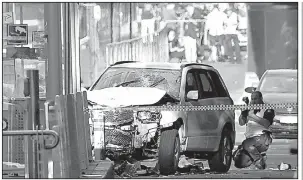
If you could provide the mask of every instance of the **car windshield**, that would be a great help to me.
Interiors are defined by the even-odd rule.
[[[273,93],[297,93],[297,83],[298,83],[296,75],[271,75],[265,77],[260,87],[260,91],[262,92]]]
[[[106,88],[115,87],[154,87],[159,89],[164,90],[171,96],[179,100],[179,94],[181,75],[180,71],[176,70],[158,69],[137,68],[137,69],[131,68],[109,68],[102,76],[91,90],[98,90]]]

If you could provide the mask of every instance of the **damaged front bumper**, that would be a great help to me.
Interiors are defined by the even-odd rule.
[[[102,120],[104,125],[104,143],[100,143],[104,145],[106,151],[110,154],[116,153],[127,154],[131,154],[135,152],[140,149],[145,153],[149,154],[148,152],[154,153],[158,146],[158,142],[160,134],[160,125],[161,113],[157,112],[143,111],[138,112],[134,111],[111,111],[103,112],[102,116]],[[92,123],[96,121],[93,117]]]

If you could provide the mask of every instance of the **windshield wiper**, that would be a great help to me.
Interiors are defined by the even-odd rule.
[[[155,82],[148,87],[154,87],[161,83],[161,82],[165,80],[165,78],[160,79],[159,81]]]
[[[114,86],[117,87],[127,85],[133,83],[140,82],[140,79],[135,79],[137,80],[128,81],[121,83],[117,85]]]

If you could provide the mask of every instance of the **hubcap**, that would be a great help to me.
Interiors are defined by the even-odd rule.
[[[223,152],[223,162],[226,166],[230,161],[232,149],[231,151],[231,145],[229,140],[226,136],[224,139],[223,149],[224,147]]]

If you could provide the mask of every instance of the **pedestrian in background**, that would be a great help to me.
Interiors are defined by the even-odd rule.
[[[153,12],[152,4],[146,3],[145,2],[141,15],[141,35],[143,38],[143,43],[146,43],[149,36],[150,43],[151,42],[153,42],[153,34],[155,30],[155,17],[156,15],[154,11]]]
[[[222,49],[224,37],[224,22],[226,18],[226,14],[219,9],[219,5],[218,4],[214,4],[213,8],[206,18],[205,28],[204,35],[204,44],[208,44],[208,40],[211,47],[211,58],[208,59],[211,61],[218,61],[219,57],[224,53],[222,53]]]
[[[177,37],[175,32],[174,30],[170,30],[168,34],[169,46],[169,50],[170,62],[180,63],[181,62],[185,59],[184,48],[181,44],[180,41],[181,39]]]
[[[241,61],[240,50],[239,41],[237,33],[238,21],[238,17],[236,13],[230,8],[227,11],[227,17],[224,24],[226,25],[225,32],[225,39],[224,43],[226,48],[225,50],[225,54],[227,55],[231,62],[235,62],[239,63]]]
[[[187,22],[186,24],[185,22],[184,33],[184,37],[183,39],[184,41],[185,55],[187,62],[196,62],[197,60],[197,36],[196,27],[197,23],[193,22]],[[194,7],[190,5],[189,4],[186,8],[187,13],[186,20],[194,20],[193,17],[194,11]]]

